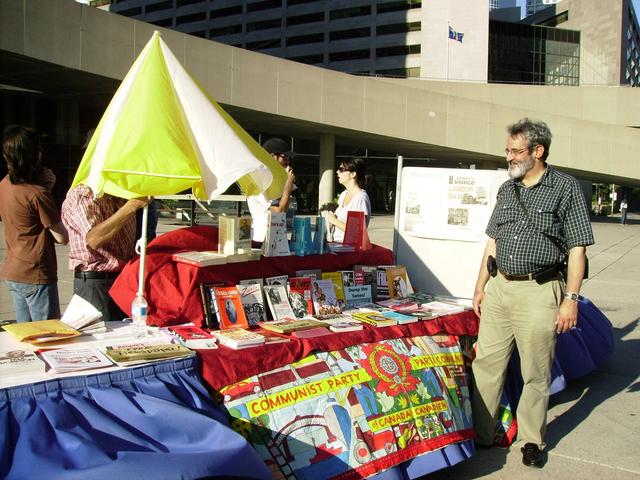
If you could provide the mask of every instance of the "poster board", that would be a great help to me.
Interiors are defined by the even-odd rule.
[[[406,266],[413,286],[416,290],[465,298],[472,298],[477,275],[487,238],[484,232],[495,204],[498,188],[508,178],[507,171],[410,167],[402,168],[398,190],[400,200],[396,225],[397,231],[394,244],[396,263]]]

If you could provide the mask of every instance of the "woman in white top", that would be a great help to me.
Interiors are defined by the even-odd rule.
[[[366,168],[364,160],[360,158],[345,159],[337,170],[338,182],[346,188],[340,195],[338,201],[338,207],[334,213],[328,211],[326,217],[328,224],[335,226],[335,230],[333,240],[336,242],[342,242],[346,225],[347,215],[349,211],[360,211],[364,212],[367,226],[371,216],[371,204],[368,195],[364,189],[365,182]]]

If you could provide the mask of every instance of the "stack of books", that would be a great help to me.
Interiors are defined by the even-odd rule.
[[[220,344],[233,349],[239,349],[253,347],[265,344],[265,337],[257,333],[242,329],[232,329],[228,330],[214,331],[213,334],[218,340]]]

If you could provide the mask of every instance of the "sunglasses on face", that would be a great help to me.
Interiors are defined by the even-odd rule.
[[[342,166],[337,169],[337,170],[338,173],[342,173],[348,171],[349,171],[349,170]]]

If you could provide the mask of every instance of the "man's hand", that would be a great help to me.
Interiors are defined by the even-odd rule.
[[[481,315],[481,306],[484,299],[484,295],[485,295],[483,290],[479,290],[481,291],[474,291],[473,302],[473,307],[474,311],[479,318]]]
[[[153,197],[141,197],[137,198],[134,198],[127,201],[126,206],[131,211],[135,212],[139,209],[147,205],[153,201]]]
[[[578,307],[578,302],[567,298],[565,298],[559,306],[556,319],[556,330],[558,334],[564,333],[575,327],[577,325]]]

